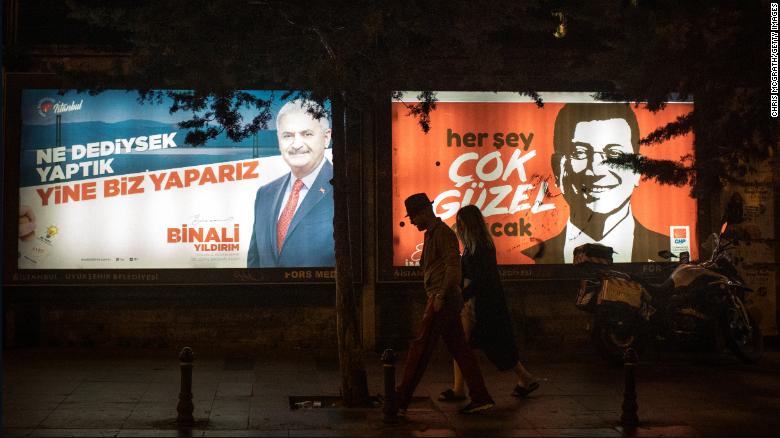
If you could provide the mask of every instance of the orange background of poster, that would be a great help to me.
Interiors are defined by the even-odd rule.
[[[493,223],[530,223],[533,236],[493,236],[497,249],[498,264],[505,265],[534,263],[531,259],[522,254],[522,250],[555,236],[564,229],[569,213],[568,206],[559,193],[551,170],[550,157],[553,151],[553,130],[555,118],[564,103],[547,103],[540,109],[533,103],[501,102],[438,102],[436,110],[431,113],[431,128],[428,134],[423,133],[417,121],[403,104],[393,102],[392,107],[393,266],[407,266],[419,259],[424,235],[405,219],[404,199],[413,193],[426,192],[432,201],[440,194],[449,190],[459,190],[460,196],[449,196],[437,206],[436,215],[446,214],[445,204],[461,201],[470,182],[458,189],[448,175],[450,166],[457,157],[465,153],[476,152],[480,158],[499,150],[504,166],[517,148],[525,155],[535,150],[536,155],[525,162],[526,181],[521,180],[517,172],[512,172],[506,181],[485,182],[485,188],[509,184],[513,190],[498,206],[508,207],[518,185],[533,184],[524,202],[534,204],[542,181],[548,181],[549,193],[544,198],[544,204],[555,204],[555,209],[533,213],[527,208],[516,213],[485,216],[489,227]],[[631,204],[634,216],[645,227],[669,236],[671,225],[689,225],[691,233],[691,257],[697,257],[696,225],[697,211],[695,199],[690,198],[690,186],[677,187],[659,184],[650,180],[643,180],[633,193]],[[642,106],[634,107],[642,137],[693,109],[693,103],[679,104],[674,103],[654,114]],[[640,153],[652,159],[680,160],[684,155],[693,155],[693,136],[689,134],[658,144],[641,147]],[[519,147],[504,146],[498,150],[493,145],[493,134],[511,132],[534,136],[527,151],[523,150],[523,141],[518,141]],[[482,147],[456,147],[454,138],[448,148],[448,128],[462,137],[467,132],[487,134]],[[477,160],[466,161],[457,172],[461,175],[474,174]],[[496,163],[495,159],[484,167],[486,174],[495,169]],[[482,189],[478,185],[470,203],[475,203]],[[452,227],[456,219],[453,215],[444,221]],[[488,194],[482,210],[492,198]]]

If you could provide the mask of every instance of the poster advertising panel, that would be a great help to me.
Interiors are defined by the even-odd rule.
[[[53,89],[24,89],[21,93],[21,127],[20,134],[18,270],[22,270],[276,268],[334,267],[335,263],[332,224],[333,213],[331,132],[330,117],[315,118],[308,109],[312,102],[283,100],[284,91],[246,91],[255,97],[271,102],[269,127],[239,142],[231,140],[224,131],[198,148],[184,143],[189,130],[179,127],[179,122],[192,118],[192,112],[171,112],[172,98],[164,92],[161,101],[141,103],[135,91],[109,90],[95,95],[69,90],[63,94]],[[251,121],[261,110],[247,107],[240,113],[245,122]],[[330,114],[330,104],[326,102],[325,114]]]
[[[452,227],[459,207],[471,204],[480,207],[496,246],[498,265],[558,265],[572,263],[574,247],[587,243],[600,243],[614,248],[613,260],[617,263],[640,263],[664,261],[657,252],[665,249],[688,250],[693,258],[698,256],[696,237],[697,208],[688,186],[676,187],[645,179],[630,169],[614,167],[604,162],[605,158],[634,153],[653,159],[686,160],[694,155],[693,136],[689,134],[651,145],[639,145],[640,138],[692,111],[693,103],[669,103],[660,111],[653,113],[642,104],[595,101],[591,93],[542,93],[543,108],[516,93],[439,92],[436,108],[430,115],[430,132],[423,132],[416,118],[410,115],[408,104],[414,103],[417,92],[404,92],[404,101],[392,103],[392,145],[393,267],[417,266],[420,260],[423,236],[405,217],[404,199],[413,193],[426,192],[432,201],[435,214]]]

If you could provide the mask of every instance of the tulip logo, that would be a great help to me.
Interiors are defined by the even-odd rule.
[[[39,101],[37,105],[37,110],[39,115],[44,118],[48,117],[53,113],[55,102],[52,98],[44,98]]]
[[[49,118],[53,114],[58,114],[82,110],[83,100],[82,98],[78,103],[73,100],[69,103],[55,100],[51,98],[43,98],[37,103],[36,109],[39,115],[43,118]]]

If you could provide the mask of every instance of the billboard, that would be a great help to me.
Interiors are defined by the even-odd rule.
[[[137,92],[111,89],[93,96],[76,90],[32,89],[21,90],[20,126],[18,270],[53,269],[145,269],[333,267],[335,263],[332,226],[333,211],[331,135],[330,117],[315,118],[309,110],[311,102],[284,100],[282,91],[247,90],[255,98],[271,101],[269,127],[236,143],[224,131],[198,148],[184,143],[189,130],[179,126],[179,122],[192,118],[192,112],[170,112],[173,101],[165,92],[161,101],[139,103]],[[249,122],[262,111],[253,106],[240,109],[243,120]],[[324,113],[330,114],[330,103],[325,103]]]
[[[637,153],[652,159],[683,160],[694,155],[693,136],[689,134],[652,145],[639,145],[639,139],[692,110],[691,102],[668,103],[663,110],[653,113],[642,104],[612,103],[593,100],[592,93],[541,93],[545,105],[540,108],[531,100],[514,93],[439,92],[436,108],[430,115],[430,132],[424,133],[406,105],[415,100],[416,92],[404,92],[404,102],[392,102],[392,199],[393,267],[417,266],[420,259],[424,236],[405,219],[404,199],[413,193],[426,192],[432,200],[435,214],[452,227],[459,207],[471,204],[478,206],[484,215],[497,249],[497,260],[500,265],[565,264],[573,262],[573,248],[585,243],[600,243],[614,248],[613,260],[618,263],[665,261],[657,255],[659,250],[690,251],[692,258],[697,256],[696,232],[697,208],[688,186],[675,187],[644,179],[633,171],[611,166],[603,160],[623,154]]]

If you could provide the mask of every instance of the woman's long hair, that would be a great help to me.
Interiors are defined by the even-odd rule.
[[[477,247],[481,245],[490,248],[495,248],[494,243],[486,225],[484,218],[479,208],[473,205],[469,205],[461,208],[457,213],[456,218],[456,226],[457,234],[464,246],[464,253],[473,254]]]

